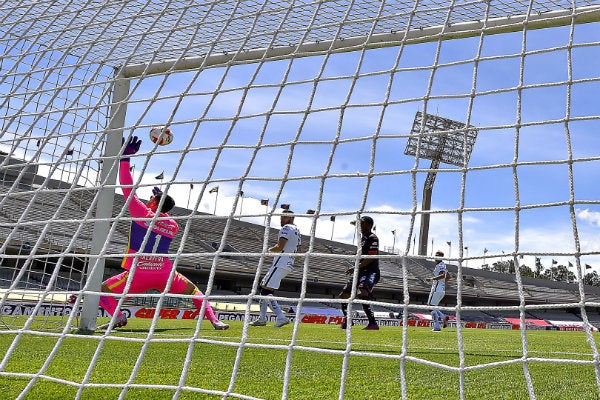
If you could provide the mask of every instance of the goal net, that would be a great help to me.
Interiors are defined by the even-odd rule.
[[[333,397],[350,397],[355,358],[394,360],[396,396],[406,398],[415,394],[406,370],[415,364],[456,376],[455,398],[469,397],[468,372],[505,363],[466,364],[463,319],[472,311],[512,314],[521,333],[519,355],[504,364],[521,364],[526,396],[535,399],[539,390],[529,369],[528,318],[568,309],[578,316],[590,357],[564,357],[561,363],[587,366],[592,390],[600,390],[600,361],[593,333],[600,296],[589,286],[600,263],[597,228],[600,218],[597,185],[600,78],[600,4],[596,1],[429,1],[92,1],[0,0],[0,184],[0,337],[4,354],[0,363],[0,379],[19,378],[17,397],[25,398],[44,384],[68,387],[78,399],[108,388],[124,399],[128,391],[162,389],[169,398],[197,394],[219,398],[295,398],[297,360],[307,354],[331,355],[339,374]],[[189,296],[157,292],[114,297],[120,306],[147,317],[143,333],[82,335],[111,317],[98,307],[102,280],[121,271],[131,219],[118,177],[123,140],[136,136],[143,141],[139,152],[131,157],[132,187],[141,199],[149,199],[155,186],[176,200],[173,216],[182,228],[169,250],[174,266],[198,285],[219,315],[241,316],[226,336],[207,331]],[[357,345],[353,329],[339,336],[342,346],[302,340],[302,308],[338,309],[343,301],[335,297],[345,282],[344,270],[359,263],[360,230],[356,223],[363,214],[375,219],[382,267],[381,298],[369,302],[378,313],[394,315],[399,341],[392,351],[377,352]],[[277,240],[279,215],[290,207],[305,239],[289,284],[275,293],[293,317],[291,338],[256,343],[247,322],[256,316],[260,280],[270,266],[269,250]],[[411,313],[427,314],[427,262],[438,248],[453,267],[452,299],[442,309],[454,315],[456,363],[432,362],[415,350],[409,340]],[[161,343],[181,343],[187,348],[174,382],[156,385],[140,373]],[[271,389],[257,388],[247,383],[245,350],[258,348],[286,353]],[[94,370],[104,365],[103,350],[126,341],[138,348],[124,380],[97,379]],[[234,349],[227,375],[221,380],[193,381],[203,345]],[[78,340],[93,348],[81,376],[63,375],[52,366]],[[507,266],[506,287],[486,288],[499,299],[476,304],[480,281],[470,269],[497,270]],[[181,308],[199,322],[173,338],[159,335],[166,319]],[[570,280],[571,290],[535,294],[523,271],[544,274],[551,281]],[[50,348],[33,368],[12,367],[30,345],[32,336],[47,339]],[[155,126],[169,126],[175,141],[164,147],[152,142],[147,134]],[[363,302],[351,296],[348,312],[359,315]],[[501,300],[509,290],[514,293],[512,306]],[[553,362],[552,355],[534,361]]]

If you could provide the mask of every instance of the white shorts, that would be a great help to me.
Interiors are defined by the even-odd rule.
[[[437,306],[443,298],[445,295],[445,291],[436,291],[429,294],[428,305],[433,306]]]
[[[274,289],[279,289],[282,278],[283,280],[292,269],[284,265],[284,267],[280,266],[271,266],[268,272],[263,278],[261,282],[261,286],[265,288]]]

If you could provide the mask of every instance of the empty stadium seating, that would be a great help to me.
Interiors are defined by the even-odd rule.
[[[38,186],[18,189],[7,198],[8,187],[0,185],[0,243],[10,240],[5,247],[7,256],[0,260],[4,266],[24,261],[33,250],[37,258],[46,253],[50,265],[61,257],[64,266],[85,263],[94,229],[92,218],[97,192],[91,188],[77,188],[71,192],[59,189],[65,184],[50,180],[47,185],[55,190],[42,189]],[[214,286],[213,294],[223,290],[238,294],[248,294],[252,288],[261,259],[263,274],[272,262],[269,256],[261,257],[262,250],[275,242],[278,230],[228,217],[213,215],[176,207],[171,214],[176,218],[181,228],[171,247],[173,254],[178,253],[177,266],[201,286],[211,272],[219,282],[230,281],[231,285]],[[317,238],[313,241],[310,256],[298,256],[295,270],[287,277],[288,284],[280,291],[298,299],[301,280],[306,276],[306,295],[305,306],[339,308],[337,304],[329,304],[319,301],[312,303],[311,298],[335,298],[347,278],[345,270],[356,262],[356,246]],[[424,280],[432,275],[434,261],[382,253],[381,265],[381,279],[376,292],[377,300],[397,305],[399,307],[377,306],[377,312],[393,312],[402,314],[402,301],[405,289],[409,291],[411,304],[426,304],[430,284]],[[448,285],[444,306],[454,306],[460,280],[463,305],[486,306],[519,305],[519,290],[514,275],[461,267],[460,277],[457,266],[448,265],[454,277]],[[577,285],[524,277],[521,281],[526,304],[576,303],[580,301],[579,289]],[[22,275],[24,280],[18,283],[19,287],[44,288],[49,284],[53,267],[42,267],[39,262],[29,265],[30,271]],[[105,249],[107,253],[122,253],[126,247],[130,221],[117,219],[112,226],[111,234]],[[53,282],[56,290],[74,290],[74,285],[81,285],[83,265],[70,273],[62,269]],[[461,317],[464,321],[495,321],[503,317],[520,317],[518,312],[473,311],[462,310]],[[526,318],[577,320],[581,316],[561,310],[528,310]],[[14,269],[0,268],[0,286],[7,288],[15,279]],[[129,214],[122,211],[125,202],[122,195],[116,194],[114,198],[113,216]],[[600,288],[586,287],[586,301],[600,301]],[[112,274],[119,265],[120,258],[108,259],[107,272]],[[600,314],[592,311],[590,320],[600,324]],[[303,236],[304,245],[310,242],[309,237]]]

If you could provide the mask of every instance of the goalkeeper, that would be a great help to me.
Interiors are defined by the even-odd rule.
[[[125,200],[130,197],[129,210],[131,217],[140,219],[131,221],[128,245],[125,253],[132,254],[123,259],[122,266],[125,271],[106,280],[102,285],[102,292],[109,292],[122,294],[129,278],[131,268],[137,258],[128,294],[143,293],[152,289],[164,292],[173,269],[173,265],[167,256],[172,239],[177,233],[179,228],[177,222],[166,214],[176,205],[171,196],[165,195],[156,186],[153,190],[153,195],[145,205],[132,189],[133,180],[130,170],[130,161],[129,156],[138,152],[141,142],[135,135],[127,142],[123,152],[124,157],[120,161],[119,176]],[[192,295],[192,302],[200,311],[203,301],[204,295],[195,285],[179,272],[175,272],[168,293]],[[227,330],[230,326],[218,320],[208,301],[205,308],[205,315],[210,321],[216,330]],[[100,306],[112,316],[116,311],[118,303],[113,296],[100,296]],[[114,327],[124,327],[127,323],[127,318],[120,310],[117,315]],[[152,226],[149,226],[163,197],[164,197],[159,217]],[[139,252],[144,253],[154,253],[157,255],[146,255],[132,256]],[[99,327],[99,329],[108,329],[109,323]],[[145,247],[141,248],[145,238]]]

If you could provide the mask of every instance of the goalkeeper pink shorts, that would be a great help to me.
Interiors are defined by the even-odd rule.
[[[149,270],[136,268],[133,275],[128,293],[132,294],[143,293],[149,290],[154,289],[163,292],[165,289],[173,266],[170,264],[159,270]],[[106,280],[106,283],[111,292],[121,294],[124,290],[131,271],[127,270]],[[167,293],[182,293],[190,282],[186,277],[178,272],[175,272],[171,285]]]

